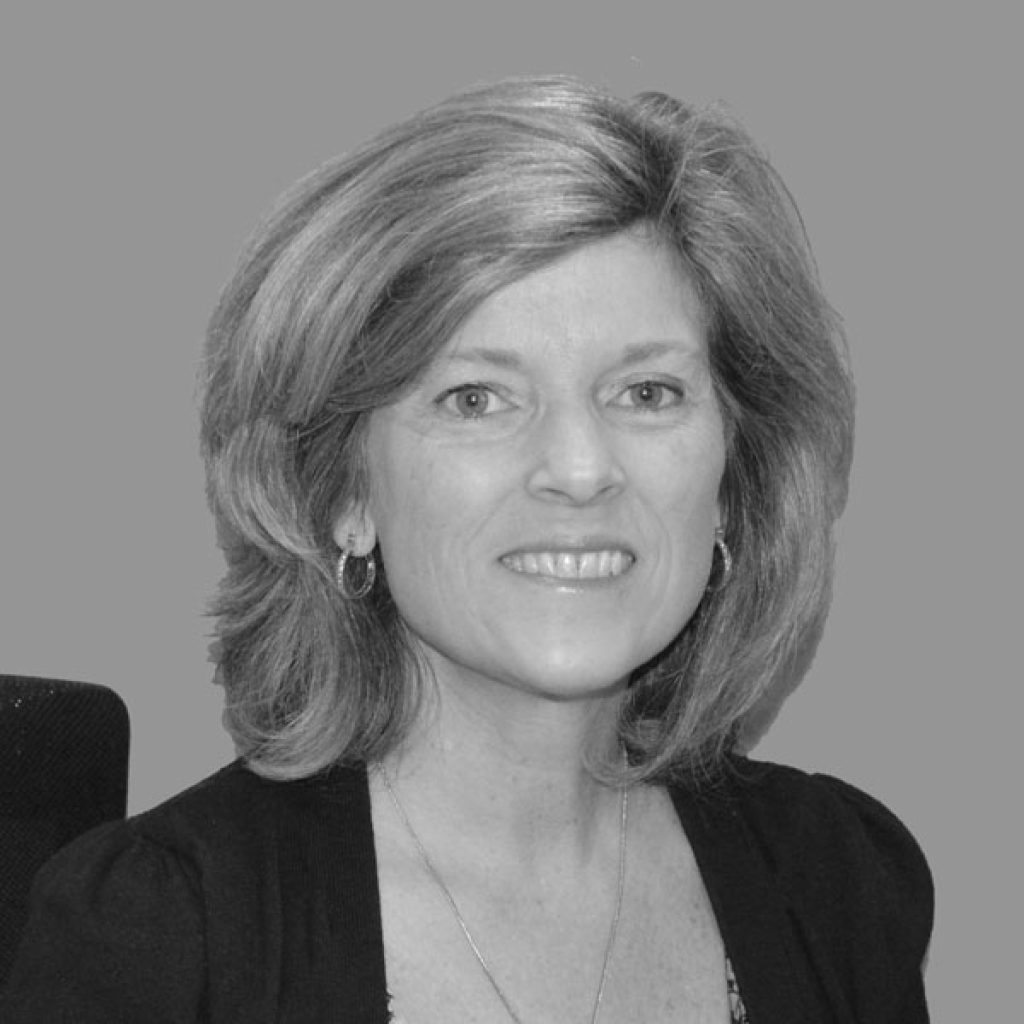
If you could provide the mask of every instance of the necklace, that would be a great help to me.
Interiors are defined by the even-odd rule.
[[[456,900],[428,855],[400,801],[383,764],[378,764],[378,771],[398,815],[414,845],[425,870],[444,896],[470,948],[494,991],[512,1020],[517,1024],[524,1024],[490,968],[459,909]],[[616,900],[590,1020],[590,1024],[596,1024],[599,1015],[622,909],[626,866],[626,848],[628,813],[628,788],[623,785],[620,810],[619,856]]]

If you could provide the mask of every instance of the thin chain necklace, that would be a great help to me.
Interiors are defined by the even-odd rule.
[[[517,1024],[524,1023],[490,968],[459,909],[456,900],[428,855],[400,801],[383,764],[378,764],[378,771],[398,815],[415,846],[423,866],[445,898],[468,944],[489,982],[511,1019]],[[589,1024],[596,1024],[600,1012],[610,963],[622,909],[626,867],[626,847],[628,816],[628,787],[622,786],[620,815],[619,857],[616,901],[604,954],[601,972]]]

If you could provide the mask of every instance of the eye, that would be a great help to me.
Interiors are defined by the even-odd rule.
[[[474,419],[502,411],[510,407],[510,403],[501,397],[487,385],[476,383],[462,385],[449,389],[440,395],[436,402],[444,411],[464,419]]]
[[[616,398],[614,404],[644,411],[657,411],[677,405],[683,400],[683,390],[681,386],[657,380],[642,380],[627,386]]]

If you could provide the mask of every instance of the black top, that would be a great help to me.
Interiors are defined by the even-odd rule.
[[[34,888],[32,916],[0,1007],[6,1024],[212,1022],[331,1022],[385,1024],[389,1015],[368,785],[365,767],[337,768],[312,779],[285,783],[262,780],[237,762],[161,806],[126,822],[104,825],[70,844],[41,871]],[[752,1024],[919,1024],[928,1020],[920,971],[932,924],[932,883],[926,863],[913,838],[892,814],[871,798],[838,780],[736,758],[724,780],[702,795],[674,789],[672,797],[700,868]]]

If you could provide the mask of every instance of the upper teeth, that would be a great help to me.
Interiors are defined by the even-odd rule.
[[[514,571],[527,574],[543,575],[561,579],[592,579],[618,576],[633,564],[633,556],[621,550],[602,550],[598,551],[564,552],[530,552],[507,555],[502,558],[503,564]]]

